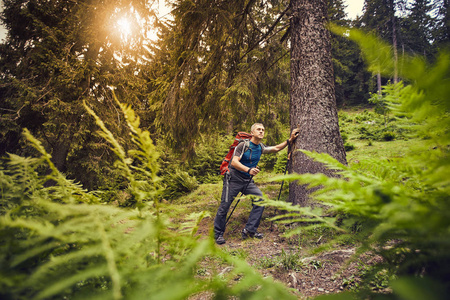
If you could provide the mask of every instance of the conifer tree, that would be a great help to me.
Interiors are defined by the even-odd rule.
[[[103,117],[124,138],[110,89],[114,87],[118,96],[126,95],[126,101],[140,101],[144,98],[141,93],[144,83],[138,79],[139,66],[143,51],[144,35],[137,29],[126,33],[117,27],[117,21],[124,17],[133,22],[136,28],[142,28],[148,25],[150,11],[147,2],[143,0],[125,1],[69,1],[5,0],[2,21],[9,32],[4,43],[0,45],[0,64],[2,104],[1,143],[1,155],[6,152],[26,154],[19,141],[21,130],[26,127],[37,137],[44,141],[46,149],[50,152],[54,163],[60,171],[66,172],[89,185],[93,182],[92,177],[102,175],[102,161],[109,156],[110,151],[104,143],[99,142],[92,129],[92,122],[87,119],[81,103],[84,99],[93,107],[98,107]],[[129,35],[124,43],[125,34]]]
[[[422,55],[426,57],[432,54],[431,44],[432,40],[432,24],[433,22],[431,14],[433,7],[430,0],[415,0],[408,9],[408,16],[403,19],[402,26],[402,40],[406,51]]]
[[[358,26],[370,33],[378,36],[386,41],[388,41],[392,44],[395,60],[394,64],[398,66],[397,57],[397,32],[398,22],[395,14],[398,3],[403,1],[401,0],[365,0],[363,15],[358,19]],[[378,70],[376,73],[377,79],[377,90],[380,95],[381,92],[382,81],[381,74]],[[398,69],[394,67],[393,78],[394,83],[398,81]]]
[[[325,1],[292,0],[291,39],[291,73],[290,118],[291,128],[300,127],[299,137],[296,141],[296,148],[329,154],[342,163],[346,163],[346,157],[342,139],[340,135],[335,97],[333,70],[331,55],[330,35],[326,27],[327,17],[327,5]],[[324,166],[306,157],[303,153],[295,151],[292,158],[291,172],[302,173],[321,173],[332,174]],[[308,198],[308,191],[305,186],[290,183],[289,202],[305,205]]]
[[[450,0],[435,0],[433,4],[435,8],[435,22],[434,26],[433,31],[434,46],[438,48],[449,47],[450,43]]]
[[[170,32],[164,39],[173,41],[167,51],[173,66],[165,76],[163,85],[166,90],[151,100],[158,104],[160,120],[158,127],[166,133],[168,141],[175,149],[193,154],[195,141],[201,134],[214,128],[227,128],[228,133],[248,127],[256,120],[278,126],[273,112],[278,111],[286,111],[279,117],[287,121],[287,107],[286,102],[288,91],[288,74],[282,64],[286,65],[289,53],[286,47],[285,39],[287,8],[285,1],[244,1],[240,0],[226,1],[208,1],[204,0],[190,1],[174,1],[172,13],[174,18],[172,24],[168,24]],[[282,107],[274,110],[273,106]]]
[[[231,129],[238,123],[249,125],[256,121],[255,114],[261,106],[264,93],[269,94],[271,81],[268,70],[275,65],[284,54],[280,43],[290,37],[291,89],[290,114],[291,126],[295,127],[299,124],[302,129],[298,147],[328,153],[345,163],[345,152],[339,131],[335,98],[330,38],[326,25],[327,17],[327,1],[315,1],[208,1],[204,0],[190,1],[174,1],[174,21],[171,26],[172,32],[168,39],[173,39],[174,43],[170,54],[172,62],[176,62],[177,66],[171,70],[171,75],[167,76],[166,93],[161,109],[162,115],[161,121],[168,130],[172,144],[183,150],[191,148],[194,144],[195,139],[202,131],[202,126],[213,128],[220,124],[223,129],[227,125],[219,121],[225,116],[232,120]],[[294,172],[327,172],[321,166],[294,156]],[[307,195],[293,192],[293,202],[304,202]],[[287,23],[287,13],[292,21]]]
[[[349,105],[363,103],[367,102],[368,89],[367,82],[370,75],[367,71],[359,49],[356,44],[345,37],[331,33],[332,55],[335,83],[336,104],[339,106]],[[345,12],[345,6],[343,0],[332,0],[327,2],[329,19],[331,22],[340,26],[349,27],[351,23]]]

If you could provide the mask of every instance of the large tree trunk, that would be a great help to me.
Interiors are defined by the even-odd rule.
[[[291,39],[291,80],[290,115],[291,129],[300,126],[301,130],[299,137],[296,141],[295,148],[329,154],[342,163],[346,164],[346,156],[339,128],[335,96],[333,68],[332,64],[330,34],[326,28],[327,16],[327,9],[326,0],[292,0]],[[320,172],[332,175],[324,166],[314,161],[298,151],[294,151],[290,171],[302,174]],[[290,185],[289,201],[295,204],[306,205],[309,193],[305,186],[292,183]]]

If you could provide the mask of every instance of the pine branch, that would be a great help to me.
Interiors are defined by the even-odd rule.
[[[246,56],[253,50],[263,42],[272,32],[281,20],[282,18],[288,11],[291,7],[290,2],[286,9],[282,12],[280,14],[273,24],[271,25],[266,33],[252,46],[240,57],[240,61],[241,60]],[[284,28],[278,31],[278,32],[284,29]]]

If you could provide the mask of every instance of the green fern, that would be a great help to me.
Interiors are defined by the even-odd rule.
[[[400,76],[412,83],[407,86],[399,85],[387,91],[385,99],[393,113],[408,117],[404,120],[415,130],[417,137],[428,136],[417,148],[410,149],[404,157],[386,160],[376,158],[364,161],[352,166],[343,165],[327,155],[303,151],[307,155],[335,170],[339,176],[330,178],[322,174],[293,174],[280,179],[296,180],[311,187],[322,187],[311,194],[313,198],[327,205],[329,215],[344,215],[347,219],[340,227],[351,233],[350,225],[357,223],[362,224],[363,230],[359,232],[364,241],[358,254],[368,250],[376,252],[385,258],[382,266],[401,276],[399,280],[392,282],[392,287],[404,289],[399,282],[414,282],[417,288],[422,286],[420,277],[430,278],[441,288],[450,292],[449,282],[444,279],[450,277],[450,201],[450,159],[448,146],[450,142],[450,102],[448,98],[450,94],[450,56],[443,52],[438,58],[434,66],[428,66],[422,58],[406,56],[399,61],[406,61],[400,69]],[[388,75],[393,72],[392,54],[389,46],[372,37],[355,30],[348,30],[332,26],[332,30],[339,34],[345,34],[360,44],[371,69]],[[308,221],[316,225],[298,228],[290,234],[299,233],[318,225],[332,227],[330,220],[323,218],[324,212],[277,203],[276,205],[289,211],[288,216],[295,221],[303,222]],[[417,280],[409,281],[404,276],[417,276]],[[436,300],[445,295],[435,291]]]
[[[101,130],[99,134],[108,141],[117,157],[116,165],[129,183],[129,189],[136,200],[136,207],[126,209],[101,203],[96,193],[87,192],[79,185],[65,178],[53,165],[48,154],[39,142],[26,130],[23,135],[40,154],[38,158],[25,158],[10,154],[6,163],[0,166],[0,187],[2,196],[0,202],[0,297],[16,299],[185,299],[199,293],[212,293],[220,297],[239,297],[254,298],[267,297],[287,299],[294,298],[285,287],[278,283],[264,279],[243,261],[237,259],[216,247],[212,238],[200,241],[195,234],[200,222],[207,214],[201,213],[192,215],[177,229],[173,228],[158,201],[159,185],[157,160],[158,156],[148,133],[139,129],[139,120],[130,107],[118,103],[122,110],[133,138],[132,150],[126,151],[92,110],[85,104],[86,109],[95,119]],[[193,276],[197,266],[207,256],[216,256],[234,268],[224,277],[217,273],[210,279],[201,280]],[[53,183],[50,187],[45,186],[50,179]],[[238,276],[242,278],[238,283],[234,279]]]

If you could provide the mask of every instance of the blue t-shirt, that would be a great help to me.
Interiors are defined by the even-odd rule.
[[[250,140],[248,149],[242,154],[243,146],[244,148],[244,143],[241,143],[236,149],[234,156],[239,156],[241,157],[240,162],[247,167],[251,168],[255,168],[258,164],[261,156],[263,152],[263,148],[262,144],[257,144],[259,145],[254,144]],[[242,174],[243,174],[247,176],[251,176],[249,174],[243,171],[238,171]]]

